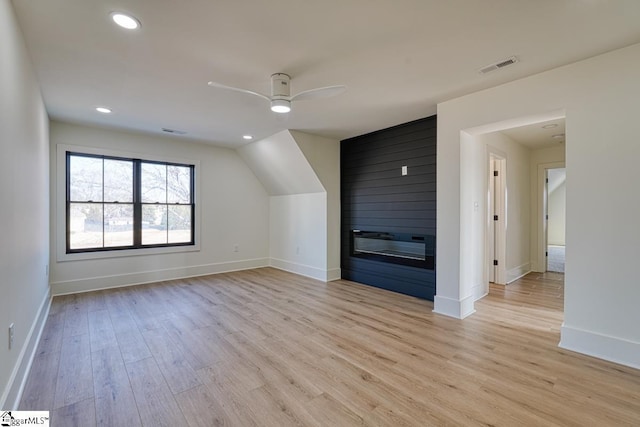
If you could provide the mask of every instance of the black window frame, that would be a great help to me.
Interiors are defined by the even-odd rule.
[[[74,151],[66,151],[65,158],[65,216],[65,245],[67,254],[106,252],[159,248],[192,246],[196,245],[195,236],[196,216],[195,193],[195,165],[192,164],[136,158],[86,153]],[[118,204],[118,202],[73,201],[70,196],[71,192],[70,160],[72,156],[76,156],[106,160],[104,159],[132,162],[133,186],[133,201],[125,203],[133,205],[133,244],[125,246],[115,246],[72,249],[70,246],[71,242],[71,222],[70,209],[72,203],[93,203],[103,205]],[[187,242],[152,244],[142,244],[142,205],[156,205],[175,206],[191,206],[191,240]],[[142,165],[146,163],[167,166],[186,167],[190,169],[190,203],[156,203],[142,202]],[[103,222],[103,246],[104,244],[104,220]],[[104,180],[103,182],[103,193],[104,191]]]

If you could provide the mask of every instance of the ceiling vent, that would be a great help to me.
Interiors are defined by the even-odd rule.
[[[172,129],[166,128],[162,128],[162,131],[166,133],[174,134],[179,135],[183,135],[187,133],[187,132],[179,130]]]
[[[518,62],[518,59],[514,56],[508,58],[486,66],[477,71],[481,74],[486,74],[493,71],[512,65]]]

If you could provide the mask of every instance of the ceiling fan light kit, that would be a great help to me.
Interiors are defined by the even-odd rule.
[[[287,113],[291,111],[291,102],[285,99],[275,99],[271,101],[271,111],[278,113]]]
[[[226,89],[244,93],[264,98],[270,102],[271,111],[278,113],[287,113],[291,111],[291,102],[297,100],[308,100],[331,97],[340,94],[346,90],[346,86],[342,85],[332,86],[312,89],[300,92],[292,96],[290,94],[290,83],[291,77],[284,73],[275,73],[271,75],[271,97],[264,94],[244,89],[229,86],[211,81],[207,83],[210,87]]]
[[[272,91],[271,102],[271,111],[278,113],[287,113],[291,111],[290,92],[290,76],[283,73],[275,73],[271,75],[271,87]]]

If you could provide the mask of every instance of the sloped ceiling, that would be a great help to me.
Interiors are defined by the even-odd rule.
[[[325,192],[322,184],[293,137],[287,129],[265,139],[248,144],[236,150],[249,166],[271,196]]]

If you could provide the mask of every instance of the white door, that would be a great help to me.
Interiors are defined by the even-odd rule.
[[[488,280],[493,283],[500,284],[506,284],[505,278],[506,274],[505,266],[506,258],[506,199],[505,195],[506,181],[506,158],[500,156],[491,152],[489,160],[489,181],[488,214],[487,247],[488,255],[487,259],[488,265]]]

